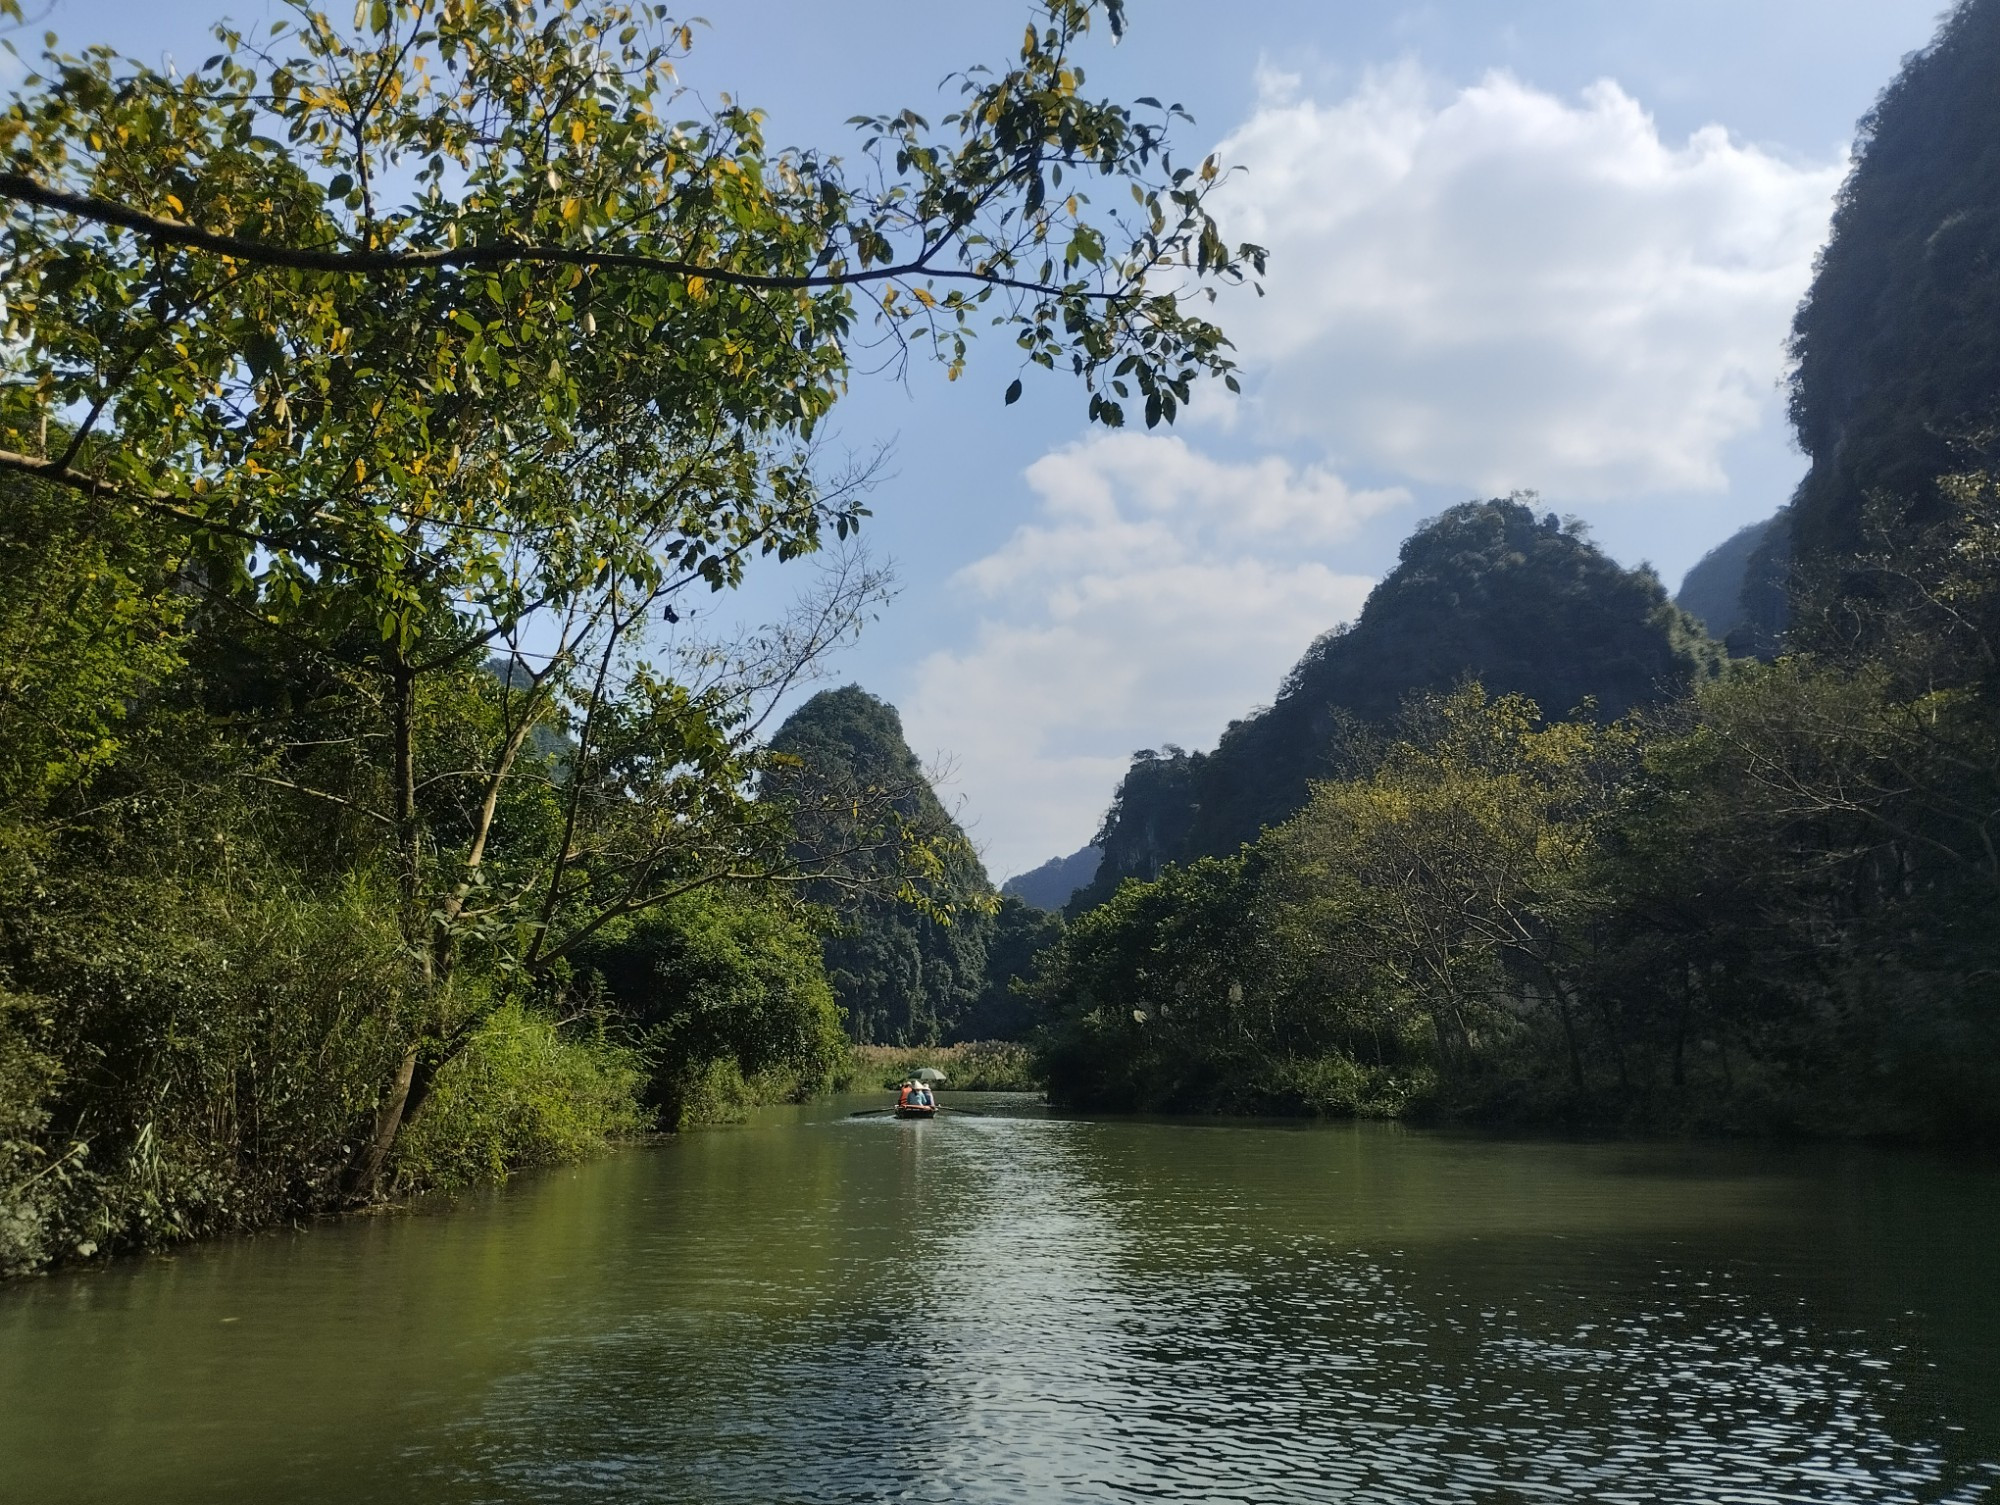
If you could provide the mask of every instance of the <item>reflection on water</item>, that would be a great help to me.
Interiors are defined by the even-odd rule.
[[[445,1213],[383,1218],[0,1289],[0,1501],[597,1501],[947,1500],[1973,1502],[2000,1496],[2000,1176],[1894,1156],[1492,1142],[1371,1127],[1228,1127],[963,1115],[927,1124],[844,1116],[852,1104],[786,1113],[529,1181]]]

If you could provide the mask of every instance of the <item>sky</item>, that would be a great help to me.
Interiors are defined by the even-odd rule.
[[[1083,54],[1090,93],[1181,101],[1198,121],[1179,138],[1189,159],[1215,148],[1234,170],[1218,207],[1226,237],[1271,248],[1265,298],[1226,296],[1217,312],[1243,364],[1243,396],[1203,395],[1171,431],[1092,432],[1075,382],[1031,371],[1021,403],[1002,407],[1016,352],[991,341],[957,384],[928,367],[860,375],[835,416],[833,450],[891,450],[870,502],[867,547],[894,567],[900,593],[826,672],[890,700],[999,880],[1088,842],[1134,749],[1211,746],[1226,723],[1265,703],[1312,638],[1352,617],[1416,524],[1460,500],[1532,489],[1625,564],[1651,563],[1671,590],[1705,550],[1783,503],[1805,467],[1783,420],[1784,336],[1827,228],[1857,118],[1936,25],[1940,0],[1244,0],[1128,0],[1129,36]],[[1029,11],[1015,0],[709,0],[684,82],[765,109],[774,142],[839,149],[851,115],[908,107],[934,117],[950,107],[939,81],[970,63],[1006,61]],[[72,47],[101,42],[136,57],[201,62],[211,21],[258,22],[280,13],[268,0],[53,0],[39,21]],[[780,610],[808,566],[788,565],[703,608],[709,626]]]

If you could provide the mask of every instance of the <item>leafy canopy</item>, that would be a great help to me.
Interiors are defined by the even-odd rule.
[[[401,652],[421,633],[425,599],[462,600],[501,620],[622,574],[648,588],[679,573],[731,584],[747,552],[811,550],[825,522],[845,536],[860,509],[821,510],[799,453],[846,383],[859,313],[872,309],[882,337],[932,350],[956,377],[983,319],[1010,331],[1026,364],[1065,365],[1085,382],[1093,419],[1117,425],[1137,399],[1149,423],[1171,420],[1199,374],[1229,374],[1226,341],[1189,303],[1205,282],[1240,279],[1262,252],[1227,248],[1204,206],[1219,167],[1175,168],[1165,133],[1175,109],[1092,102],[1073,52],[1099,14],[1120,27],[1118,0],[1047,0],[1011,68],[964,74],[962,105],[934,128],[912,111],[870,120],[858,158],[772,149],[757,112],[733,103],[703,111],[678,80],[693,33],[659,6],[564,0],[533,6],[483,0],[368,0],[349,29],[303,3],[261,39],[222,25],[217,55],[186,76],[144,67],[103,48],[46,53],[0,121],[6,259],[0,465],[117,499],[183,528],[203,546],[210,580],[232,582],[280,619],[344,584],[343,612],[369,615]],[[48,425],[69,415],[75,429],[51,447]],[[1101,184],[1120,202],[1100,211],[1089,196]]]

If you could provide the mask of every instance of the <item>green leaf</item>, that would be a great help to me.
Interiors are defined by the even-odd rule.
[[[1023,386],[1021,379],[1017,378],[1007,388],[1004,401],[1007,406],[1016,402],[1022,396]]]

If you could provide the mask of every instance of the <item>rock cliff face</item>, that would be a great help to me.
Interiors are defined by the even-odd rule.
[[[1909,59],[1858,129],[1855,165],[1840,193],[1828,246],[1794,324],[1791,414],[1811,467],[1791,507],[1807,640],[1834,648],[1865,639],[1880,570],[1853,570],[1854,555],[1894,556],[1900,544],[1950,516],[1951,504],[1936,483],[1945,475],[2000,466],[2000,107],[2000,0],[1967,0],[1948,15],[1934,43]]]
[[[1151,879],[1166,862],[1225,854],[1303,807],[1310,781],[1333,772],[1353,724],[1386,722],[1411,693],[1445,689],[1474,676],[1493,693],[1522,692],[1555,717],[1586,707],[1604,720],[1685,691],[1697,676],[1717,672],[1724,655],[1694,621],[1672,603],[1650,569],[1625,570],[1589,542],[1582,529],[1510,499],[1454,506],[1405,541],[1398,566],[1377,586],[1354,623],[1320,637],[1290,673],[1271,707],[1230,725],[1213,752],[1149,751],[1137,754],[1098,836],[1104,855],[1095,882],[1072,902],[1072,910],[1102,902],[1125,876]]]

